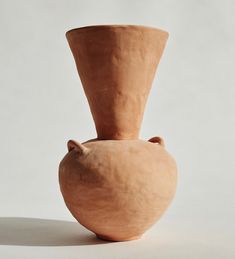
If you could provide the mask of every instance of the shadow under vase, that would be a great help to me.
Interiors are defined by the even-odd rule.
[[[0,245],[7,245],[30,246],[77,246],[92,245],[105,244],[109,242],[102,240],[98,239],[95,235],[87,230],[76,222],[72,222],[68,221],[47,219],[33,218],[9,217],[0,217]]]

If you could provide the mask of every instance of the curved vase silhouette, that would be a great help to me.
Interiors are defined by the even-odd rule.
[[[139,132],[146,102],[156,70],[168,37],[168,33],[158,29],[141,26],[125,25],[106,25],[102,26],[91,26],[70,30],[66,34],[82,83],[96,127],[97,138],[81,144],[71,139],[68,143],[68,152],[59,165],[59,176],[60,186],[66,205],[76,219],[83,225],[102,239],[117,241],[133,240],[138,238],[161,217],[171,201],[175,193],[177,176],[176,163],[169,153],[165,150],[163,138],[154,137],[147,141],[139,140]]]

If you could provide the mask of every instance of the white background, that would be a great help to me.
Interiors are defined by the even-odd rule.
[[[235,2],[227,0],[166,0],[162,1],[112,0],[95,1],[55,0],[26,1],[0,0],[0,180],[0,257],[4,259],[13,258],[87,258],[162,258],[231,259],[235,257],[235,204],[234,199],[235,177],[235,117],[234,113],[235,109]],[[175,200],[165,215],[141,240],[121,243],[108,243],[99,241],[89,232],[76,223],[66,208],[59,190],[57,171],[59,162],[66,152],[66,141],[71,138],[82,141],[96,137],[94,125],[64,33],[71,28],[94,24],[139,24],[153,26],[169,31],[170,36],[163,56],[148,100],[140,138],[145,139],[158,135],[162,136],[165,140],[167,148],[177,160],[179,171],[179,183]]]

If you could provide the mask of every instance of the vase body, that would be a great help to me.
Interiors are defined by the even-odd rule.
[[[106,26],[85,27],[69,31],[66,34],[90,108],[95,124],[98,138],[81,144],[76,141],[68,141],[68,152],[61,162],[59,168],[59,176],[60,186],[66,205],[76,219],[83,225],[101,238],[114,241],[132,240],[138,238],[161,217],[171,201],[175,193],[177,176],[176,169],[176,163],[172,157],[165,149],[163,140],[157,136],[147,141],[139,140],[139,132],[146,102],[158,64],[169,34],[161,30],[142,26]]]

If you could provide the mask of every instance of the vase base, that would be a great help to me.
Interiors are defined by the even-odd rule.
[[[120,242],[129,241],[136,240],[141,238],[141,235],[137,236],[135,236],[124,238],[117,238],[109,236],[96,234],[97,238],[101,239],[102,240],[116,242]]]

